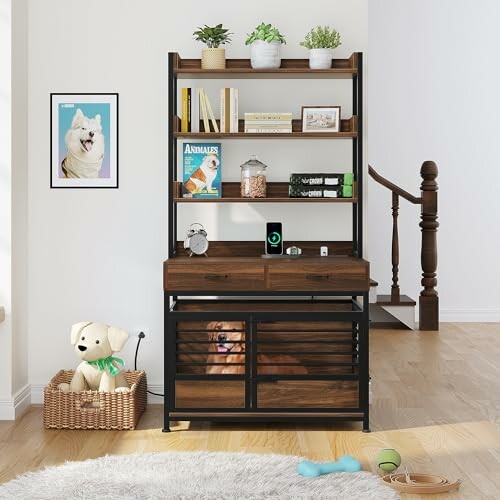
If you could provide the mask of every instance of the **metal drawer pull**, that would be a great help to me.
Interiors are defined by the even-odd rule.
[[[315,274],[306,274],[306,279],[311,280],[321,281],[322,280],[327,280],[331,279],[331,275],[325,274],[327,275]]]
[[[203,277],[207,280],[214,281],[218,281],[226,279],[230,276],[226,274],[208,274]]]

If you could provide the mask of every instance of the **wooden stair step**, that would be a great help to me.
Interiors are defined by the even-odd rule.
[[[391,295],[377,295],[377,299],[376,304],[382,306],[416,306],[416,301],[406,295],[400,295],[399,301],[391,301]]]

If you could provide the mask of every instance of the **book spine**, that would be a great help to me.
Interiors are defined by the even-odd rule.
[[[226,88],[224,89],[225,101],[226,104],[225,109],[225,126],[223,130],[221,129],[223,132],[228,133],[231,131],[230,122],[230,118],[231,114],[230,109],[230,105],[231,101],[230,96],[230,88]]]
[[[225,88],[220,89],[220,128],[221,132],[225,132],[226,121],[225,116]]]
[[[199,89],[193,87],[191,95],[191,131],[196,133],[200,131],[200,108],[199,93]]]
[[[188,124],[187,128],[188,128],[187,132],[192,132],[192,121],[191,117],[192,111],[192,90],[189,86],[189,88],[187,88],[187,114]]]
[[[289,129],[293,128],[291,123],[273,124],[264,123],[260,122],[259,123],[249,122],[245,122],[245,127],[248,128],[278,128]]]
[[[219,128],[212,109],[208,96],[204,90],[204,96],[206,105],[211,122],[212,120],[212,125],[214,129],[214,132],[219,133]]]
[[[188,95],[187,88],[182,88],[181,91],[181,132],[188,132]]]
[[[245,125],[267,126],[291,126],[292,122],[288,120],[281,120],[283,121],[277,120],[245,120]]]
[[[266,129],[260,128],[245,128],[245,133],[277,133],[275,134],[282,133],[291,133],[293,129],[284,129],[264,128]]]
[[[233,91],[233,102],[232,100],[233,105],[232,114],[231,113],[233,128],[233,132],[237,133],[239,131],[238,114],[239,99],[238,90],[236,87]]]
[[[291,121],[292,119],[292,113],[244,113],[244,120],[270,120]]]
[[[206,106],[205,93],[203,88],[199,88],[199,96],[201,108],[203,119],[204,132],[209,133],[210,129],[207,110]]]

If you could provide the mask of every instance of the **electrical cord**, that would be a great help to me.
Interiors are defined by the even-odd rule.
[[[145,337],[145,333],[141,331],[140,333],[139,331],[138,339],[136,347],[134,362],[134,370],[137,371],[137,360],[139,347],[141,342]],[[162,397],[164,397],[164,394],[156,393],[149,390],[147,390],[148,393],[154,395]]]

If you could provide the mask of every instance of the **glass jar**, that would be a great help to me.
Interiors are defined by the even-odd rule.
[[[256,155],[252,155],[248,161],[241,165],[241,197],[246,198],[262,198],[266,197],[266,172],[267,166],[258,160]]]

